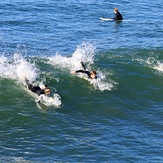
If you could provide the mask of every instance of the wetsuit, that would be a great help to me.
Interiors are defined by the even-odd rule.
[[[122,15],[118,12],[116,14],[115,12],[115,17],[113,18],[115,21],[119,20],[123,20],[123,19]]]
[[[45,94],[44,91],[45,90],[42,90],[39,86],[35,86],[31,84],[30,84],[28,79],[25,79],[26,83],[27,83],[28,89],[37,94],[40,96],[41,94]]]
[[[85,73],[88,77],[88,78],[92,79],[91,76],[91,72],[90,71],[86,71],[86,68],[82,60],[81,62],[80,62],[82,67],[83,67],[84,70],[77,70],[76,73]],[[97,79],[97,76],[94,78]]]
[[[87,74],[88,78],[91,78],[91,73],[89,71],[81,70],[77,70],[76,73],[83,73]]]

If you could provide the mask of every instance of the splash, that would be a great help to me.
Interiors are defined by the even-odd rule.
[[[159,73],[163,73],[163,63],[162,63],[159,61],[157,61],[157,63],[153,68],[159,72]]]
[[[74,53],[73,52],[72,58],[73,58],[77,61],[81,61],[81,60],[85,62],[92,63],[93,63],[94,57],[96,46],[91,45],[93,44],[83,42],[80,46],[79,45]]]
[[[147,64],[148,66],[149,64],[149,68],[150,67],[155,70],[156,70],[158,74],[159,74],[163,73],[163,63],[156,58],[149,57],[146,62]]]
[[[15,53],[13,56],[13,58],[8,58],[3,55],[0,58],[0,77],[2,78],[6,78],[15,80],[23,83],[24,81],[24,77],[26,76],[30,81],[34,81],[36,78],[38,74],[38,70],[35,66],[34,64],[29,63],[19,54]]]
[[[148,67],[157,71],[157,75],[158,73],[159,75],[163,73],[163,65],[162,61],[158,60],[158,57],[156,56],[154,57],[148,57],[147,59],[143,59],[139,58],[134,60],[138,61],[140,64],[144,64],[143,65]]]
[[[29,79],[28,80],[32,82],[35,81],[39,74],[39,70],[36,68],[35,63],[26,62],[28,61],[24,59],[26,58],[24,58],[20,55],[16,54],[14,56],[14,63],[16,66],[16,74],[18,78],[19,81],[24,82],[24,79],[25,77]]]
[[[93,69],[92,66],[94,63],[94,59],[96,47],[89,43],[84,42],[79,46],[77,46],[77,48],[71,57],[66,57],[61,55],[57,53],[55,56],[47,58],[49,59],[49,64],[51,64],[55,66],[60,68],[62,70],[68,70],[69,72],[77,70],[83,69],[80,63],[82,61],[87,64],[87,69],[89,70]],[[110,80],[108,84],[108,79],[106,82],[106,77],[105,79],[106,74],[104,74],[99,70],[98,69],[98,73],[99,77],[98,80],[89,80],[86,76],[85,78],[85,74],[77,74],[77,76],[78,76],[87,80],[88,80],[88,82],[94,86],[94,88],[102,91],[107,90],[112,90],[114,86],[115,82],[114,82]]]
[[[117,84],[119,84],[115,82],[110,79],[109,82],[109,83],[104,80],[106,80],[106,76],[101,73],[97,79],[93,79],[92,81],[92,79],[88,79],[91,84],[97,89],[102,91],[107,90],[111,91],[111,90],[115,88],[113,87]]]
[[[72,57],[66,57],[61,55],[57,53],[55,56],[51,57],[49,57],[49,63],[53,65],[57,66],[62,69],[63,68],[65,68],[70,71],[73,70],[81,68],[79,63],[80,63],[81,60],[88,64],[89,65],[94,63],[94,57],[96,46],[95,48],[92,44],[83,42],[80,46],[77,46],[77,48],[75,52],[73,53]]]
[[[24,58],[23,58],[21,54],[15,53],[13,56],[13,58],[8,58],[3,55],[0,58],[0,77],[2,78],[6,78],[14,80],[21,85],[21,87],[25,90],[31,95],[32,95],[36,102],[39,98],[36,94],[35,94],[30,91],[26,88],[25,80],[25,76],[32,84],[32,82],[36,80],[36,79],[39,75],[39,70],[36,68],[35,63],[31,63],[29,62]],[[61,105],[61,100],[59,95],[55,93],[53,96],[53,97],[46,98],[45,96],[44,101],[44,103],[48,106],[57,106]],[[43,84],[42,80],[41,82],[37,84],[42,88],[45,87]],[[50,99],[51,99],[51,101],[47,101]]]
[[[41,95],[38,100],[41,101],[44,105],[49,106],[54,106],[59,107],[61,104],[61,97],[56,93],[52,96],[54,97],[50,97],[43,95]]]

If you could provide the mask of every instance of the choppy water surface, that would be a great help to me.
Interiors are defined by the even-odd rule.
[[[163,5],[161,1],[140,1],[130,2],[126,0],[117,3],[113,1],[107,1],[103,0],[99,2],[93,0],[87,1],[72,1],[68,0],[60,2],[51,0],[41,1],[34,1],[28,0],[23,2],[18,0],[12,1],[8,0],[0,3],[1,26],[0,27],[0,89],[0,161],[3,162],[163,162],[162,154],[163,146],[162,134],[163,104],[162,96],[163,92],[163,51],[162,47],[163,29],[163,15],[160,11],[163,9]],[[47,84],[51,89],[51,96],[55,95],[57,97],[54,103],[39,107],[36,101],[38,97],[33,95],[26,89],[24,79],[25,75],[33,84]],[[69,72],[82,68],[79,61],[83,60],[88,70],[95,69],[98,73],[99,79],[95,81],[93,80],[86,80],[83,75],[74,75]],[[105,21],[101,21],[99,17],[114,17],[113,10],[117,6],[125,19],[120,23]]]

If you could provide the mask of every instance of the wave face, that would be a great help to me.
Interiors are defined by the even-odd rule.
[[[0,135],[0,162],[163,162],[162,151],[162,127],[162,113],[163,105],[162,94],[163,87],[162,83],[163,77],[163,50],[162,45],[163,31],[163,22],[157,14],[163,8],[162,1],[142,1],[138,0],[133,2],[123,1],[117,3],[112,1],[107,2],[103,0],[97,3],[95,0],[85,1],[72,1],[68,0],[60,2],[55,0],[35,1],[24,1],[16,0],[13,2],[6,1],[0,3],[1,15],[0,38]],[[44,104],[38,105],[39,98],[28,90],[24,80],[26,76],[32,84],[42,86],[46,84],[51,88],[51,96],[55,101],[47,99]],[[87,70],[96,70],[98,75],[98,80],[90,80],[83,74],[72,74],[71,72],[76,70],[83,69],[80,63],[81,59],[84,63]],[[125,19],[120,23],[113,22],[101,21],[99,17],[113,17],[113,8],[117,6]]]

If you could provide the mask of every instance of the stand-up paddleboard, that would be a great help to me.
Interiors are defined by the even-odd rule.
[[[104,21],[113,21],[113,19],[109,18],[104,18],[100,17],[101,20]]]

